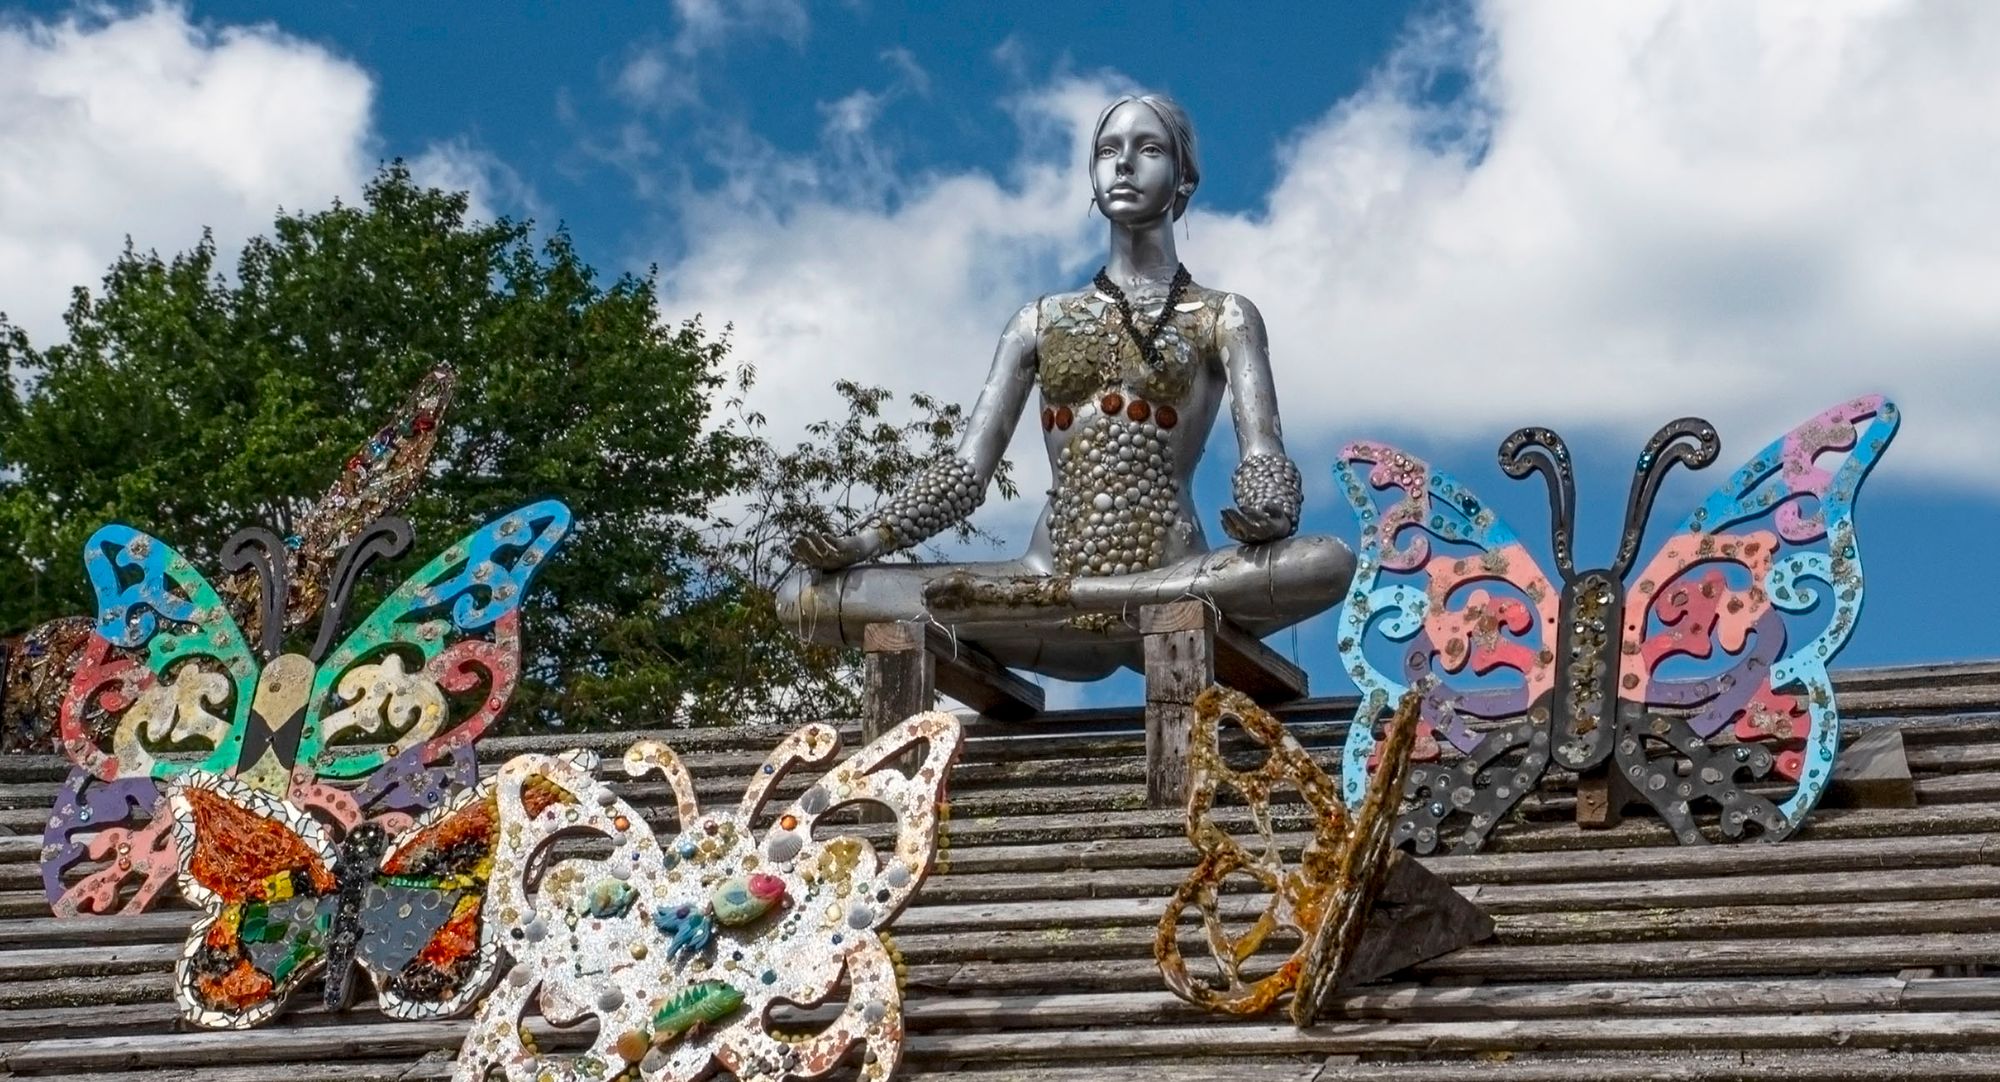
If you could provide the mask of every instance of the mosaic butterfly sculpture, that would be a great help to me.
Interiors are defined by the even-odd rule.
[[[651,1082],[698,1079],[717,1061],[735,1077],[774,1080],[821,1075],[833,1068],[857,1041],[865,1045],[861,1076],[878,1082],[894,1071],[902,1051],[903,1021],[894,959],[878,933],[910,900],[934,863],[941,794],[960,749],[960,725],[948,714],[914,715],[818,779],[759,831],[760,813],[789,769],[828,762],[839,750],[838,730],[816,723],[794,732],[766,759],[737,810],[701,812],[687,767],[663,744],[639,742],[623,758],[627,776],[664,775],[676,801],[681,831],[662,841],[632,806],[592,775],[595,755],[521,756],[497,775],[504,836],[496,853],[486,912],[517,965],[483,1002],[462,1048],[454,1079],[473,1082],[496,1072],[510,1082],[636,1078]],[[587,1052],[542,1054],[525,1037],[523,1014],[531,1000],[558,1027],[595,1016],[597,1033]],[[828,818],[832,811],[862,800],[884,805],[894,814],[891,848],[883,851]],[[839,987],[846,1000],[835,1019],[809,1036],[778,1034],[769,1016],[778,1003],[807,1007],[824,1003]],[[558,859],[531,885],[555,840],[580,833],[610,843],[607,857]],[[538,786],[573,794],[577,799],[536,809],[525,796]],[[912,767],[896,766],[897,757],[918,743],[925,749]]]
[[[246,1028],[275,1016],[301,982],[323,973],[322,999],[329,1009],[344,1009],[352,998],[354,965],[368,972],[384,1014],[405,1019],[444,1018],[468,1009],[499,974],[500,948],[480,915],[499,825],[492,783],[462,792],[392,837],[378,822],[362,823],[336,844],[325,822],[296,804],[242,782],[196,769],[177,775],[166,787],[178,850],[180,891],[204,911],[194,925],[175,969],[175,993],[184,1019],[208,1028]],[[527,798],[530,807],[552,803],[556,793],[534,793]]]
[[[249,947],[280,926],[308,939],[333,928],[330,908],[304,922],[295,905],[274,916],[271,904],[344,892],[342,906],[367,913],[340,878],[404,873],[356,863],[384,852],[411,860],[410,814],[444,807],[452,790],[478,781],[472,744],[502,712],[518,678],[520,603],[534,576],[570,525],[567,508],[548,500],[502,516],[444,551],[396,590],[339,646],[333,641],[353,591],[370,561],[404,554],[413,542],[409,524],[391,517],[367,526],[340,556],[316,639],[306,653],[285,652],[286,600],[290,593],[284,543],[265,530],[242,530],[221,551],[224,568],[253,570],[261,580],[258,640],[250,643],[213,586],[166,543],[125,526],[106,526],[90,538],[84,562],[99,601],[95,628],[61,711],[62,747],[80,768],[60,794],[45,837],[44,878],[59,913],[111,912],[128,877],[142,881],[125,908],[142,909],[176,875],[190,899],[208,908],[197,939],[218,951],[183,964],[183,1011],[202,1025],[247,1025],[269,1015],[305,969],[331,949],[284,961]],[[115,726],[109,751],[90,739],[82,720],[92,710],[105,711]],[[448,871],[424,889],[445,889],[454,907],[463,899],[462,871]],[[89,857],[107,865],[65,888],[64,872]],[[227,982],[226,995],[203,995],[202,974]],[[422,886],[430,872],[411,872],[405,885]],[[337,859],[330,829],[346,834]],[[413,829],[445,824],[432,814]],[[248,950],[249,971],[233,965]],[[462,863],[456,851],[438,867]]]
[[[304,627],[320,616],[337,558],[369,523],[400,511],[424,479],[440,433],[440,422],[451,404],[457,375],[451,366],[441,363],[430,370],[390,418],[347,459],[343,470],[317,501],[293,518],[296,533],[287,539],[291,589],[285,611],[288,632]],[[93,620],[79,616],[59,618],[35,627],[14,641],[0,640],[0,751],[54,752],[59,742],[58,719],[79,662],[91,640]],[[247,571],[224,576],[215,586],[250,638],[259,635],[258,577]],[[92,710],[82,721],[91,740],[101,743],[109,738],[104,712]]]
[[[1423,694],[1423,721],[1409,801],[1395,839],[1427,854],[1450,842],[1459,852],[1478,849],[1552,766],[1575,772],[1607,771],[1652,805],[1684,845],[1705,841],[1693,807],[1704,799],[1718,805],[1720,834],[1737,839],[1753,826],[1771,841],[1794,834],[1827,789],[1838,747],[1839,723],[1827,666],[1852,633],[1862,602],[1862,573],[1853,515],[1855,493],[1896,432],[1900,415],[1886,399],[1866,396],[1828,409],[1767,446],[1694,510],[1650,560],[1636,562],[1660,479],[1675,463],[1703,469],[1720,454],[1713,427],[1697,419],[1678,420],[1656,432],[1639,457],[1616,558],[1606,569],[1578,571],[1571,560],[1575,497],[1569,455],[1561,438],[1546,429],[1522,428],[1500,445],[1500,465],[1513,478],[1541,473],[1551,493],[1555,579],[1530,558],[1519,537],[1467,488],[1407,453],[1373,442],[1347,446],[1334,471],[1361,521],[1362,546],[1340,627],[1340,651],[1364,698],[1345,749],[1343,788],[1349,803],[1361,800],[1376,736],[1362,720],[1411,687]],[[1363,650],[1371,629],[1393,642],[1400,664],[1383,672]],[[1769,774],[1793,784],[1778,804],[1744,786]],[[1394,488],[1401,497],[1379,513],[1372,491]],[[1440,736],[1463,757],[1441,762]],[[1460,547],[1457,553],[1432,553],[1432,539]]]
[[[1297,1026],[1310,1026],[1352,957],[1388,871],[1398,806],[1417,726],[1417,697],[1407,696],[1390,723],[1378,769],[1359,808],[1349,813],[1334,783],[1278,721],[1240,693],[1216,685],[1199,694],[1190,745],[1186,832],[1202,859],[1171,898],[1158,926],[1154,953],[1170,991],[1208,1010],[1239,1015],[1261,1014],[1290,992],[1290,1015]],[[1312,834],[1295,863],[1284,860],[1273,829],[1271,797],[1279,786],[1295,787],[1312,817]],[[1189,904],[1197,906],[1221,979],[1219,984],[1191,976],[1179,946],[1179,921]],[[1219,889],[1232,874],[1252,878],[1266,899],[1247,930],[1233,935],[1220,903]],[[1218,786],[1227,784],[1245,803],[1260,846],[1254,852],[1212,819]],[[1233,770],[1221,756],[1220,733],[1224,721],[1239,727],[1269,753],[1252,771]],[[1272,972],[1247,980],[1243,970],[1275,931],[1298,936],[1300,947]]]

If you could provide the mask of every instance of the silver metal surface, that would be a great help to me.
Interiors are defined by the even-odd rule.
[[[1105,622],[1077,619],[1186,596],[1210,599],[1230,621],[1264,635],[1324,611],[1341,597],[1353,572],[1352,553],[1333,537],[1296,538],[1301,496],[1298,471],[1285,453],[1265,330],[1257,308],[1244,297],[1190,283],[1171,289],[1179,265],[1172,228],[1200,179],[1193,134],[1181,109],[1166,99],[1144,96],[1115,101],[1098,120],[1090,171],[1096,206],[1110,225],[1103,285],[1045,297],[1020,309],[1006,325],[956,457],[926,472],[881,514],[848,535],[799,537],[794,549],[806,567],[780,588],[780,613],[801,634],[824,643],[858,643],[867,623],[933,615],[1010,666],[1070,679],[1092,679],[1138,661],[1136,639]],[[1054,487],[1025,553],[1017,560],[951,565],[870,562],[946,529],[977,505],[1036,388]],[[1226,391],[1242,460],[1233,485],[1237,504],[1220,515],[1224,530],[1238,544],[1211,551],[1192,496],[1192,479]],[[925,589],[947,574],[981,589]]]

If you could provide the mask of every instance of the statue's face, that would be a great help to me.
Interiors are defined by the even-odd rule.
[[[1096,205],[1108,220],[1125,224],[1142,224],[1169,214],[1175,201],[1179,172],[1170,135],[1155,111],[1141,102],[1127,102],[1114,109],[1097,136],[1091,172]]]

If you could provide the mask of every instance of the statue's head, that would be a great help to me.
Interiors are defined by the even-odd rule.
[[[1096,122],[1091,145],[1091,178],[1096,205],[1108,220],[1130,224],[1144,222],[1169,212],[1178,220],[1201,179],[1194,132],[1186,112],[1172,99],[1155,94],[1123,96],[1104,109]]]

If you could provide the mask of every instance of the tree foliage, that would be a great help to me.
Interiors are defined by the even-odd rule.
[[[568,502],[577,524],[526,604],[526,672],[513,717],[582,726],[711,722],[739,714],[851,709],[850,658],[792,640],[770,612],[771,591],[789,566],[781,538],[799,524],[856,516],[863,491],[890,487],[921,453],[954,435],[963,415],[921,400],[914,422],[881,420],[882,392],[844,387],[851,417],[816,428],[813,442],[780,453],[739,399],[752,370],[730,367],[726,340],[695,323],[663,324],[652,278],[630,274],[602,284],[561,230],[538,239],[527,223],[469,221],[465,195],[421,187],[399,163],[383,169],[358,204],[277,216],[270,236],[251,239],[226,277],[211,238],[168,260],[126,247],[95,293],[79,288],[65,317],[68,340],[39,347],[0,316],[0,474],[0,531],[19,551],[0,550],[0,631],[90,609],[79,556],[85,538],[103,522],[123,521],[168,539],[207,569],[221,540],[245,525],[268,525],[281,533],[436,361],[459,368],[458,393],[427,484],[406,512],[417,529],[417,552],[375,576],[392,581],[490,516],[541,497]],[[861,480],[850,501],[826,510],[815,502],[848,476]]]

